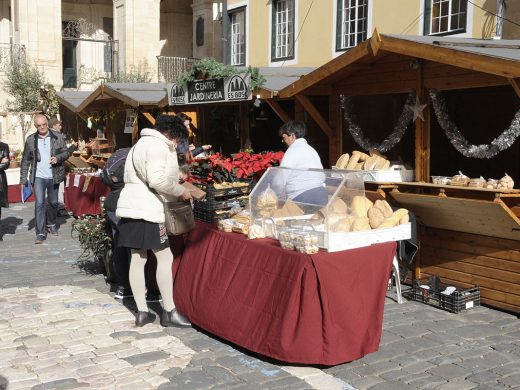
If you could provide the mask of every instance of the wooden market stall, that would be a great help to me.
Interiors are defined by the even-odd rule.
[[[115,149],[131,146],[138,139],[138,129],[153,126],[155,116],[167,104],[166,91],[166,84],[156,83],[108,83],[100,85],[96,90],[90,92],[76,91],[63,91],[57,94],[62,108],[62,117],[65,127],[73,138],[86,140],[85,149],[74,153],[66,163],[71,171],[66,182],[65,195],[65,201],[67,209],[76,215],[89,214],[98,214],[101,210],[99,200],[100,196],[105,196],[109,189],[101,181],[99,177],[93,176],[91,172],[103,167],[107,159]]]
[[[331,166],[341,153],[363,148],[354,140],[364,138],[382,142],[392,131],[392,126],[403,125],[405,132],[388,153],[391,159],[407,161],[415,170],[415,183],[374,183],[366,185],[374,196],[386,197],[397,206],[406,207],[416,214],[419,225],[420,250],[415,262],[415,279],[435,275],[461,286],[480,285],[482,303],[520,313],[520,190],[475,189],[430,184],[430,174],[452,176],[460,169],[472,177],[482,176],[500,178],[507,172],[520,185],[520,144],[516,139],[519,133],[520,85],[520,41],[477,40],[445,37],[384,35],[374,31],[372,37],[280,91],[278,98],[295,98],[328,136]],[[414,120],[406,126],[398,123],[399,113],[408,108],[415,110]],[[328,112],[320,111],[314,102],[327,97],[330,107]],[[364,129],[365,133],[353,134],[353,130]],[[351,120],[343,122],[344,114]]]
[[[106,83],[101,85],[95,90],[77,107],[76,111],[85,118],[105,127],[105,134],[118,148],[128,146],[137,140],[138,129],[153,124],[155,117],[161,109],[167,105],[166,84],[162,83]]]

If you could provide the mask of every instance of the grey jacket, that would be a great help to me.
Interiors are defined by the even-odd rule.
[[[26,139],[21,165],[20,174],[20,183],[25,184],[27,180],[27,175],[29,171],[30,181],[33,184],[35,180],[36,171],[36,167],[39,161],[41,161],[40,153],[37,146],[38,134],[36,131]],[[66,144],[65,138],[62,134],[49,129],[49,134],[51,145],[51,156],[55,156],[57,159],[57,164],[52,166],[53,184],[58,184],[65,180],[65,169],[63,164],[68,158],[70,154]]]

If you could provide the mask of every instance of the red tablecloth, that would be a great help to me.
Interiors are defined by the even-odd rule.
[[[186,314],[193,323],[212,333],[255,352],[284,361],[296,363],[333,365],[357,359],[378,350],[381,334],[385,295],[396,246],[394,242],[340,252],[308,255],[282,249],[275,240],[249,240],[241,234],[221,232],[206,224],[199,224],[191,234],[181,260],[174,284],[174,300],[180,311]]]
[[[11,203],[17,203],[22,202],[21,193],[21,187],[23,187],[19,184],[8,185],[8,202]],[[28,202],[34,202],[34,193],[25,201]]]
[[[75,174],[71,173],[68,176],[68,181],[66,184],[64,194],[64,201],[66,210],[72,212],[74,216],[87,215],[96,215],[101,213],[101,206],[99,200],[101,196],[107,196],[111,189],[103,183],[100,177],[95,176],[91,176],[87,179],[87,176],[83,175],[77,175],[80,177],[78,186],[74,186]],[[85,181],[89,180],[86,187],[85,186]]]

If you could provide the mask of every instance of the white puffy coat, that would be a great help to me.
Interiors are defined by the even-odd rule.
[[[148,186],[156,191],[165,200],[175,200],[184,193],[184,187],[179,184],[177,155],[173,143],[157,130],[144,128],[141,132],[141,137],[130,151],[127,157],[124,170],[124,179],[125,185],[121,192],[117,205],[116,215],[121,218],[140,219],[155,223],[164,223],[165,219],[163,203],[155,193],[151,192]],[[138,177],[134,168],[134,163],[139,175]],[[148,187],[143,181],[147,181]]]

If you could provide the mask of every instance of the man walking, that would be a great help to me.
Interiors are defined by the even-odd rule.
[[[66,209],[65,211],[64,198],[64,182],[62,181],[59,186],[58,195],[58,216],[68,216]],[[48,126],[50,130],[60,134],[64,139],[66,143],[67,136],[62,133],[62,121],[55,117],[48,120]],[[70,144],[67,149],[68,154],[67,158],[70,157],[77,148],[77,142]]]
[[[58,208],[58,193],[59,185],[64,179],[64,168],[63,163],[69,156],[64,137],[53,131],[49,130],[47,118],[43,114],[39,114],[34,117],[34,122],[37,132],[30,135],[26,140],[22,160],[20,181],[22,185],[26,184],[28,172],[35,196],[35,205],[36,237],[35,244],[41,244],[46,240],[47,234],[57,235],[56,220]]]

